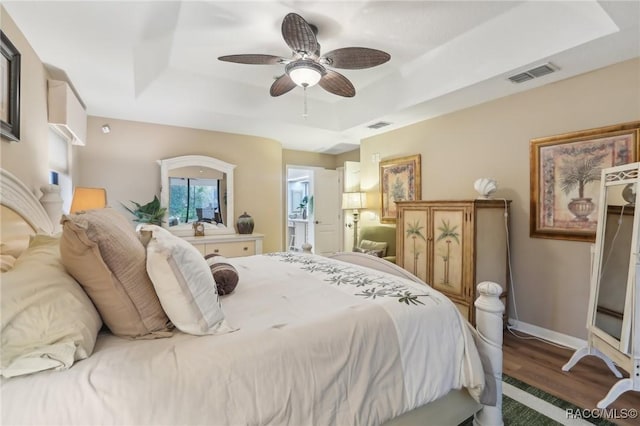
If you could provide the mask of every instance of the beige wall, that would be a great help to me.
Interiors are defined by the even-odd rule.
[[[282,150],[282,158],[283,170],[288,165],[318,167],[329,169],[336,169],[336,157],[335,155],[312,152],[293,150]]]
[[[280,143],[269,139],[233,134],[89,116],[87,134],[87,146],[77,149],[80,167],[78,185],[106,187],[110,205],[125,211],[119,203],[131,200],[139,202],[151,201],[154,195],[160,195],[160,169],[157,160],[184,155],[208,155],[237,166],[234,175],[234,208],[236,217],[245,211],[253,217],[256,225],[253,232],[265,234],[264,252],[280,251],[282,238],[282,152]],[[102,133],[101,126],[108,123],[112,131],[107,134]]]
[[[346,161],[350,161],[359,162],[360,160],[360,149],[356,149],[345,153],[340,154],[335,156],[335,167],[342,167]]]
[[[529,238],[529,141],[533,138],[621,123],[640,119],[640,60],[635,59],[523,93],[514,95],[383,134],[362,141],[360,157],[366,159],[376,152],[384,159],[420,153],[422,157],[422,199],[459,199],[476,197],[473,184],[478,177],[492,177],[497,179],[499,188],[495,196],[512,200],[511,232],[512,265],[517,312],[520,321],[586,339],[585,326],[589,292],[590,243]],[[362,187],[378,198],[378,167],[369,161],[361,161]],[[515,310],[511,303],[509,317],[515,317]],[[371,215],[363,214],[363,221]]]
[[[356,149],[348,152],[337,155],[293,150],[283,150],[283,167],[290,165],[300,166],[319,167],[330,169],[335,169],[339,167],[342,167],[345,161],[359,161],[360,155],[360,150]]]
[[[2,30],[9,38],[21,55],[20,102],[21,106],[20,123],[20,142],[10,142],[3,138],[0,142],[0,148],[1,166],[21,179],[36,195],[40,195],[39,188],[44,184],[48,183],[48,135],[47,112],[46,85],[47,76],[44,66],[30,45],[4,8],[0,6],[0,23]]]

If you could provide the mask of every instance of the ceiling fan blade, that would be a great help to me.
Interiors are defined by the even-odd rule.
[[[267,65],[282,64],[285,59],[277,56],[260,54],[240,54],[236,55],[231,55],[221,56],[217,59],[223,61],[243,64],[262,65]]]
[[[285,41],[290,48],[295,52],[304,52],[310,55],[316,54],[319,49],[319,45],[314,32],[310,25],[299,15],[293,13],[289,13],[284,17],[282,24],[282,34]]]
[[[346,69],[363,69],[378,66],[390,60],[390,55],[386,52],[374,49],[359,47],[347,47],[334,50],[329,52],[322,57],[320,62],[332,67]]]
[[[354,87],[350,81],[344,76],[332,70],[326,70],[326,74],[321,78],[318,84],[324,89],[329,92],[333,94],[345,97],[354,97],[356,92]]]
[[[284,74],[276,79],[272,85],[270,89],[270,96],[275,97],[285,94],[297,86],[291,79],[288,74]]]

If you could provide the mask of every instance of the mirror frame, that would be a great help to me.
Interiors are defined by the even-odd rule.
[[[639,231],[640,214],[636,209],[634,212],[632,230],[632,237],[629,257],[626,293],[622,324],[621,338],[617,339],[607,333],[596,325],[597,306],[600,287],[600,278],[602,265],[607,208],[607,198],[608,188],[615,186],[624,186],[630,183],[640,185],[640,177],[638,173],[640,162],[626,165],[602,169],[600,199],[597,229],[596,234],[595,250],[591,274],[591,286],[587,326],[591,333],[601,339],[617,351],[628,356],[632,351],[631,344],[634,340],[632,335],[633,329],[632,323],[636,323],[635,327],[638,327],[634,313],[634,302],[633,298],[634,288],[638,279],[636,275],[636,259],[639,242]],[[638,206],[640,199],[640,191],[636,191],[635,206]],[[640,335],[637,329],[635,333]],[[604,350],[605,354],[611,356]]]
[[[160,202],[162,207],[167,207],[167,212],[164,218],[163,227],[180,236],[193,236],[193,231],[191,226],[178,229],[174,229],[168,226],[168,209],[170,196],[169,179],[169,174],[171,170],[185,167],[204,167],[217,170],[226,174],[226,187],[227,199],[226,216],[227,220],[224,228],[220,228],[213,226],[205,226],[205,235],[218,234],[235,234],[234,195],[234,170],[236,165],[231,164],[212,157],[197,155],[187,155],[157,161],[161,168],[161,191]]]
[[[634,184],[636,190],[632,201],[635,206],[640,205],[640,162],[620,166],[602,169],[600,186],[601,190],[595,248],[591,272],[591,283],[587,322],[587,345],[576,350],[569,361],[562,367],[562,371],[568,371],[587,355],[592,355],[602,359],[614,375],[619,379],[610,389],[604,398],[597,403],[597,408],[605,409],[622,394],[628,391],[640,391],[640,223],[640,212],[634,208],[628,275],[622,331],[620,340],[608,334],[596,325],[596,317],[599,289],[605,225],[604,218],[608,209],[606,203],[606,188],[615,185]],[[628,377],[623,376],[618,367],[628,372]],[[623,198],[631,203],[627,198]]]

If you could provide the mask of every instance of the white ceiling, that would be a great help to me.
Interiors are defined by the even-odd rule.
[[[547,84],[640,55],[640,1],[634,1],[399,1],[148,1],[144,2],[86,1],[3,1],[4,6],[45,64],[65,72],[92,115],[253,135],[279,140],[286,149],[338,153],[357,148],[361,139],[431,117]],[[274,99],[268,93],[274,77],[283,74],[283,65],[244,65],[217,61],[218,55],[260,53],[289,57],[290,52],[279,30],[283,18],[288,12],[296,12],[318,27],[318,39],[324,52],[347,46],[373,47],[390,53],[391,61],[368,70],[337,70],[351,80],[357,91],[355,98],[347,99],[332,95],[317,86],[307,90],[308,118],[302,118],[304,98],[301,87]],[[507,77],[549,61],[560,68],[558,72],[520,84],[511,83]],[[378,131],[365,127],[380,120],[393,123]]]

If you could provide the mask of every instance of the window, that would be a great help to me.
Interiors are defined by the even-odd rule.
[[[62,208],[63,212],[68,213],[70,208],[73,194],[73,185],[71,177],[71,162],[69,159],[70,153],[68,141],[53,130],[49,128],[49,164],[50,176],[49,183],[60,185],[61,192],[60,194],[63,200],[63,204]]]
[[[214,223],[222,223],[222,218],[220,214],[220,181],[217,179],[206,179],[173,177],[169,177],[170,187],[169,224],[174,225],[178,223],[189,223],[197,220]]]

